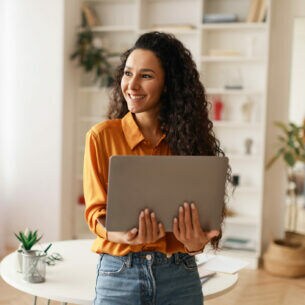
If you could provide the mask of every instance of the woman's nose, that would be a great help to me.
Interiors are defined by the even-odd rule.
[[[140,89],[139,88],[140,86],[138,78],[135,76],[131,78],[129,82],[129,89],[134,90]]]

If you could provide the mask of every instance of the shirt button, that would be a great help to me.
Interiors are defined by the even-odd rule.
[[[148,254],[147,253],[146,258],[149,262],[152,258],[152,255]]]

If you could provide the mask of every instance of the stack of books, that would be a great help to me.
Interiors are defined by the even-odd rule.
[[[203,23],[224,23],[237,22],[238,20],[238,18],[236,14],[226,13],[227,14],[224,13],[220,14],[208,14],[204,15],[203,19]]]

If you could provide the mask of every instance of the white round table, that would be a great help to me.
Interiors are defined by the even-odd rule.
[[[1,262],[1,275],[4,281],[15,288],[31,295],[65,303],[71,303],[83,305],[91,305],[94,298],[94,292],[96,277],[96,267],[99,256],[90,250],[93,240],[71,240],[54,242],[48,253],[57,252],[63,256],[63,261],[59,261],[53,266],[47,266],[46,279],[45,283],[29,283],[23,280],[22,274],[17,272],[17,253],[14,252],[6,256]],[[238,274],[230,274],[218,273],[203,285],[203,293],[206,300],[219,296],[232,289],[237,282],[238,278]]]

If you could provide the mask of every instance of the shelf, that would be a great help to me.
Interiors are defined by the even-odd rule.
[[[173,27],[157,27],[155,28],[151,28],[139,30],[138,33],[141,34],[152,31],[169,32],[175,34],[183,34],[194,35],[199,33],[200,32],[196,29],[181,29]]]
[[[256,23],[238,22],[234,22],[232,23],[218,23],[202,24],[201,27],[202,30],[266,30],[267,28],[266,24],[264,23]]]
[[[262,91],[247,89],[233,89],[215,88],[206,88],[206,93],[209,95],[262,95],[263,93]]]
[[[246,216],[232,216],[234,217],[229,217],[225,218],[225,224],[242,225],[249,226],[254,226],[258,225],[259,222],[258,221],[253,215],[252,217]]]
[[[255,57],[237,56],[201,56],[201,62],[205,63],[220,62],[246,62],[244,63],[250,62],[248,63],[255,62],[265,62],[265,59],[260,57]]]
[[[259,123],[244,122],[232,121],[213,121],[213,127],[218,128],[257,128],[261,127],[261,124]]]
[[[243,161],[255,161],[261,158],[262,158],[262,156],[258,154],[247,155],[245,154],[227,154],[227,156],[230,160]]]
[[[261,190],[257,187],[253,186],[237,186],[235,189],[235,193],[246,193],[244,194],[251,193],[259,193],[260,191]]]
[[[137,29],[133,26],[119,25],[115,25],[111,26],[100,26],[92,27],[90,28],[92,32],[135,32],[136,30]],[[84,28],[80,28],[79,31],[83,31],[85,30]]]
[[[87,2],[97,4],[109,3],[113,4],[114,3],[132,3],[136,1],[134,0],[91,0]]]

